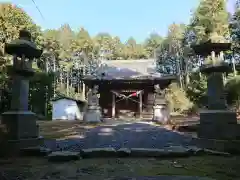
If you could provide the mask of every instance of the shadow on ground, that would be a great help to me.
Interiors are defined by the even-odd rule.
[[[116,149],[123,148],[164,148],[174,146],[183,146],[183,147],[196,145],[195,144],[191,136],[182,134],[168,130],[162,127],[156,126],[151,124],[134,122],[132,123],[126,123],[111,125],[86,125],[75,122],[61,122],[59,123],[52,123],[40,124],[41,135],[42,135],[48,138],[45,141],[45,146],[52,149],[54,151],[59,150],[78,151],[83,148],[97,148],[112,147]]]

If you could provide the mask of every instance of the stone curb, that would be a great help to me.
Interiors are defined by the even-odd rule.
[[[57,152],[53,152],[47,156],[49,161],[56,162],[65,162],[70,161],[77,160],[81,159],[80,152],[76,152],[64,151],[55,151]]]
[[[217,180],[215,179],[206,177],[194,176],[187,176],[175,175],[171,176],[165,175],[161,175],[157,176],[146,176],[140,177],[142,176],[138,177],[117,177],[110,179],[113,180]]]
[[[116,157],[118,155],[117,151],[113,148],[90,148],[88,149],[83,149],[80,151],[80,155],[84,158],[90,158],[105,157]]]
[[[38,147],[32,147],[28,148],[20,149],[20,155],[27,156],[41,156],[39,157],[50,155],[48,154],[52,153],[52,150],[48,148]]]
[[[116,150],[113,148],[97,148],[83,149],[79,152],[61,151],[52,152],[52,153],[47,156],[48,160],[50,161],[61,162],[65,161],[63,162],[74,160],[78,160],[82,158],[112,158],[131,157],[152,158],[168,158],[185,157],[203,155],[213,155],[230,156],[230,154],[204,149],[202,149],[194,147],[190,148],[176,147],[169,147],[171,148],[159,149],[134,148],[129,149],[127,148],[122,148],[118,150]]]
[[[196,144],[203,148],[208,149],[215,151],[224,152],[232,154],[240,154],[240,140],[222,140],[210,139],[198,138],[194,138],[193,140],[195,143]]]

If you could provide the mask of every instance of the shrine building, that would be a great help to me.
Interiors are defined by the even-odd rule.
[[[99,86],[99,96],[100,94],[99,102],[102,112],[103,118],[117,118],[128,117],[151,118],[153,114],[153,109],[155,93],[154,90],[154,85],[159,85],[161,89],[165,88],[174,80],[176,80],[176,76],[170,75],[164,75],[156,71],[156,64],[154,59],[145,59],[141,60],[105,60],[101,62],[101,66],[96,70],[95,75],[91,75],[85,76],[83,80],[85,84],[88,88],[93,88],[94,84]]]

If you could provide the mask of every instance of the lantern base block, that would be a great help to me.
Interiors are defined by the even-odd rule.
[[[237,138],[238,134],[237,117],[235,112],[233,112],[226,110],[207,110],[200,113],[200,123],[198,131],[198,137],[200,138],[213,139],[219,139],[232,140]]]
[[[88,122],[101,122],[102,115],[101,112],[101,108],[98,106],[90,105],[87,110],[84,114],[83,119],[83,121]]]
[[[157,122],[163,124],[165,124],[169,122],[169,119],[170,115],[168,110],[166,106],[167,105],[155,105],[153,108],[153,117],[152,121]]]

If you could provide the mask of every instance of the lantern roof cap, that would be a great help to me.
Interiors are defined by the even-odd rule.
[[[19,31],[19,38],[15,40],[11,41],[13,42],[7,43],[5,45],[5,51],[6,53],[11,55],[15,55],[19,57],[22,57],[23,55],[27,58],[31,59],[36,58],[40,58],[40,55],[41,57],[43,51],[37,48],[36,44],[31,40],[31,33],[28,31],[24,29]]]

